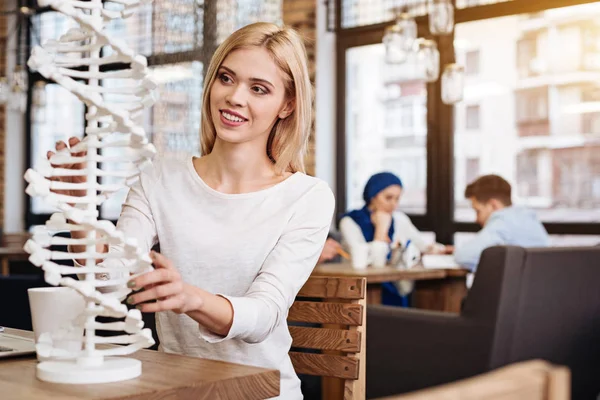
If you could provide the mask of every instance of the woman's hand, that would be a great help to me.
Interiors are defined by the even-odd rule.
[[[52,181],[71,183],[84,183],[88,180],[85,174],[80,176],[57,176],[48,178]],[[52,192],[63,195],[78,197],[82,197],[86,195],[87,190],[60,190],[52,189]],[[71,164],[51,164],[53,168],[69,169],[74,170],[82,170],[86,167],[86,163],[75,163]],[[68,251],[74,253],[86,252],[86,246],[82,245],[72,245],[68,247]],[[74,239],[78,239],[85,238],[88,234],[84,231],[71,231],[71,237]],[[68,140],[68,148],[72,147],[80,143],[80,139],[76,137],[70,137]],[[108,252],[108,245],[100,243],[96,245],[97,252],[101,253]],[[55,146],[55,150],[59,151],[67,148],[67,144],[62,141],[58,141]],[[72,153],[71,156],[76,157],[85,157],[88,152],[84,151],[82,152]],[[47,156],[48,160],[57,153],[52,151],[48,151]],[[79,264],[85,265],[86,260],[82,259],[76,259]],[[97,263],[102,262],[102,259],[98,259]]]
[[[375,235],[374,240],[388,242],[388,244],[391,240],[388,233],[392,222],[392,214],[382,211],[374,211],[371,215],[371,221],[375,228]]]
[[[326,241],[323,249],[317,263],[320,263],[331,260],[337,256],[341,247],[340,243],[335,240],[329,237]]]
[[[454,253],[454,246],[450,245],[445,245],[436,243],[429,246],[425,252],[425,254],[443,254],[450,255]]]
[[[201,308],[203,302],[200,296],[195,295],[195,288],[183,282],[180,273],[173,265],[171,261],[159,253],[153,251],[149,254],[152,259],[155,270],[141,275],[129,281],[127,286],[135,290],[145,289],[128,297],[127,303],[134,305],[143,312],[173,311],[179,314],[197,310]],[[139,304],[150,301],[156,301],[152,303]]]
[[[444,254],[446,254],[450,255],[454,254],[455,248],[455,246],[451,245],[445,245],[444,248]]]
[[[69,176],[51,177],[50,180],[71,183],[85,183],[88,178],[84,175],[80,176]],[[86,190],[53,190],[55,193],[64,195],[81,197],[86,195]],[[76,163],[72,164],[64,164],[60,165],[52,164],[52,167],[56,168],[71,169],[84,169],[86,165],[83,163]],[[67,144],[62,141],[58,141],[55,146],[56,152],[67,148]],[[76,145],[81,141],[76,137],[72,137],[68,139],[69,148]],[[72,153],[72,157],[81,157],[85,156],[87,152]],[[48,161],[56,153],[52,151],[48,151],[47,155]]]
[[[371,215],[371,222],[374,224],[376,228],[380,227],[383,229],[384,227],[387,231],[388,230],[391,224],[392,220],[392,215],[386,212],[382,211],[374,211]]]

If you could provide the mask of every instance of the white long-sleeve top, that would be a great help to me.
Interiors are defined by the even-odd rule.
[[[158,312],[156,318],[161,351],[276,369],[280,370],[281,382],[280,399],[302,399],[299,381],[288,355],[292,341],[286,321],[288,311],[300,289],[311,274],[326,240],[334,208],[334,196],[325,182],[297,172],[284,181],[267,189],[245,194],[224,194],[209,187],[198,175],[190,156],[181,159],[156,161],[131,189],[122,210],[117,226],[126,236],[135,237],[144,251],[148,251],[159,241],[162,254],[171,259],[185,282],[227,298],[233,306],[233,323],[227,337],[216,336],[187,315],[170,312]]]
[[[394,212],[394,236],[391,242],[397,242],[404,246],[409,239],[421,252],[427,251],[429,245],[423,238],[420,232],[412,223],[409,217],[404,212]],[[346,216],[340,220],[340,232],[342,236],[342,243],[349,248],[356,244],[363,244],[367,242],[359,225],[350,217]]]

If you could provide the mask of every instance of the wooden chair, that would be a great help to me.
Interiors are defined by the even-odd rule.
[[[475,377],[436,387],[406,394],[382,398],[379,400],[527,400],[570,400],[570,372],[568,368],[560,366],[554,366],[547,362],[538,360],[533,360],[510,365]]]
[[[293,341],[290,356],[296,372],[302,374],[322,376],[323,399],[332,400],[365,400],[365,371],[366,363],[365,353],[366,331],[366,278],[310,277],[299,293],[288,314],[288,321],[322,325],[318,327],[290,326],[290,331]],[[321,350],[316,353],[295,352],[294,348]]]

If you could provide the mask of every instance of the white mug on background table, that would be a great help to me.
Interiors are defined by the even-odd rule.
[[[352,267],[359,270],[366,269],[370,262],[369,245],[368,243],[361,243],[353,245],[349,250],[351,258]]]
[[[387,242],[379,241],[372,241],[370,244],[370,248],[371,262],[372,266],[376,268],[380,268],[385,267],[388,260],[388,255],[390,250],[390,246]]]
[[[372,241],[374,242],[356,244],[350,248],[351,259],[353,268],[358,269],[366,269],[368,265],[378,268],[386,266],[389,250],[389,244],[381,241]]]

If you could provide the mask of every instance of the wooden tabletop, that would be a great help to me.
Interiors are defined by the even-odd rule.
[[[426,280],[443,279],[449,277],[465,277],[469,271],[465,269],[461,268],[427,269],[421,266],[417,266],[410,269],[399,269],[387,266],[380,268],[369,267],[362,270],[358,269],[354,269],[349,261],[344,261],[339,263],[328,263],[318,264],[313,271],[313,275],[334,276],[366,277],[369,284],[386,282],[400,280]]]
[[[5,233],[0,236],[0,256],[27,256],[28,254],[24,251],[23,247],[26,241],[31,238],[31,234],[24,232],[22,233]]]
[[[5,400],[40,400],[53,399],[70,400],[93,399],[127,400],[168,399],[188,400],[237,399],[249,400],[270,398],[279,395],[280,386],[280,371],[172,354],[148,350],[141,350],[128,357],[142,360],[142,375],[135,379],[114,383],[78,385],[57,384],[40,381],[35,377],[37,361],[33,356],[22,358],[0,359],[0,399]],[[32,332],[23,331],[6,328],[6,333],[28,337],[32,337]]]

